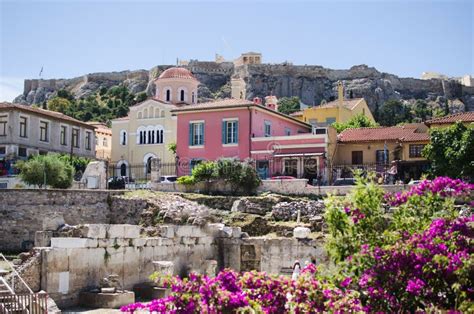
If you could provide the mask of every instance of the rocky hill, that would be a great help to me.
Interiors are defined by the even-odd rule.
[[[246,84],[246,96],[249,100],[256,96],[263,97],[272,93],[278,97],[298,96],[302,102],[308,105],[318,105],[323,100],[332,100],[336,95],[337,81],[342,80],[345,86],[346,97],[364,97],[367,101],[372,110],[381,105],[389,99],[399,99],[412,103],[416,99],[426,100],[432,107],[443,106],[447,100],[452,112],[474,110],[474,87],[466,87],[453,80],[441,80],[437,79],[425,80],[410,78],[401,78],[396,75],[380,72],[374,68],[364,65],[354,66],[347,70],[337,70],[325,68],[321,66],[282,64],[264,64],[246,65],[235,67],[232,62],[217,63],[213,62],[191,61],[186,67],[191,70],[200,82],[199,95],[201,101],[218,98],[230,97],[230,86],[231,78],[239,78],[244,80]],[[137,93],[145,91],[151,96],[154,92],[153,80],[157,78],[161,72],[172,66],[161,65],[148,70],[143,70],[87,74],[83,76],[70,79],[57,79],[41,80],[35,79],[25,80],[23,94],[18,96],[14,101],[29,104],[42,103],[55,95],[58,90],[65,89],[73,93],[76,98],[82,98],[94,93],[100,88],[123,84],[133,93]]]

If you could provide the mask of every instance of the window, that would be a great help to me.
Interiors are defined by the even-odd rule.
[[[189,145],[192,146],[199,146],[204,145],[204,122],[199,122],[195,123],[190,123],[189,136]]]
[[[332,117],[328,117],[327,119],[326,117],[326,124],[329,125],[330,125],[336,122],[336,118]]]
[[[264,136],[266,137],[270,137],[271,135],[271,122],[269,121],[265,121],[264,124]]]
[[[385,157],[385,151],[383,150],[378,150],[374,153],[376,153],[376,163],[379,164],[384,164],[388,162],[388,151],[387,153],[387,157]]]
[[[49,123],[45,121],[40,121],[40,141],[47,142],[49,141],[48,132]]]
[[[352,164],[363,164],[363,151],[352,151]]]
[[[291,129],[287,128],[285,128],[285,135],[290,136],[291,134]]]
[[[297,177],[297,172],[298,160],[296,159],[288,159],[284,161],[284,175],[289,176]]]
[[[228,121],[223,121],[222,124],[222,143],[225,144],[237,144],[238,142],[238,121],[236,120],[230,120]]]
[[[127,165],[124,163],[122,163],[120,167],[120,174],[123,178],[124,177],[127,175]]]
[[[185,100],[185,92],[186,91],[182,90],[180,92],[180,101],[184,102]]]
[[[20,116],[20,129],[19,136],[25,138],[27,138],[27,117]]]
[[[120,133],[120,144],[122,145],[126,145],[127,143],[127,132],[125,130],[121,130]]]
[[[107,138],[104,137],[103,140],[103,145],[102,143],[103,147],[108,147],[108,142]]]
[[[424,144],[410,144],[409,147],[409,157],[412,158],[417,158],[422,157],[422,151],[425,146]]]
[[[5,155],[6,153],[6,147],[4,146],[0,146],[0,155]]]
[[[168,103],[171,99],[171,92],[168,88],[168,90],[166,90],[166,101],[168,101]]]
[[[67,126],[62,125],[60,129],[61,129],[60,134],[60,144],[63,145],[67,145]]]
[[[155,131],[156,133],[156,143],[158,144],[162,144],[164,142],[163,129],[159,129]]]
[[[85,139],[85,149],[87,150],[91,150],[91,132],[86,132]]]
[[[0,118],[0,136],[6,136],[7,127],[8,115],[1,115]]]
[[[73,128],[72,131],[72,146],[78,148],[79,148],[79,129],[75,128]]]
[[[192,103],[195,103],[195,94],[196,93],[192,92]]]
[[[18,156],[21,157],[27,157],[27,149],[24,147],[19,147],[18,150]]]

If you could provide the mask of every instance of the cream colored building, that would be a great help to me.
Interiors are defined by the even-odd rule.
[[[247,64],[261,64],[262,62],[262,55],[261,53],[253,52],[248,52],[246,53],[242,53],[241,56],[234,60],[234,64],[235,66],[239,66]]]
[[[105,123],[92,121],[94,122],[88,122],[86,123],[95,127],[96,156],[97,159],[110,161],[111,159],[112,135],[112,131]]]
[[[197,103],[197,88],[199,83],[189,70],[182,68],[171,68],[166,70],[155,80],[156,92],[153,97],[131,107],[127,117],[112,120],[112,162],[116,168],[114,176],[141,177],[150,171],[150,158],[160,158],[163,163],[175,163],[175,156],[168,148],[169,144],[176,143],[176,118],[171,115],[170,110],[183,106]]]

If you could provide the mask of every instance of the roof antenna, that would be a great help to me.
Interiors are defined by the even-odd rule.
[[[43,67],[42,65],[40,72],[39,73],[39,77],[41,78],[43,71]]]

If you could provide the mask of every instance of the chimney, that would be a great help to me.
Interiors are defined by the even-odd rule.
[[[266,107],[275,111],[278,111],[278,100],[276,96],[272,95],[265,97],[265,105]]]
[[[254,103],[258,105],[262,105],[262,99],[258,97],[254,97],[253,100]]]
[[[339,80],[337,85],[338,95],[338,102],[339,106],[341,106],[343,105],[344,97],[344,92],[343,83],[340,81]]]

